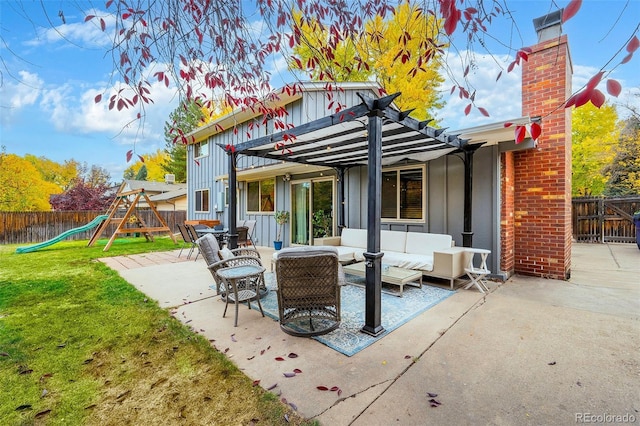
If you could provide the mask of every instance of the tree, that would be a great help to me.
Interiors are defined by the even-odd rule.
[[[50,202],[53,209],[60,211],[83,211],[88,210],[99,211],[103,211],[107,210],[112,201],[113,197],[109,195],[110,191],[110,187],[105,184],[92,185],[81,178],[77,178],[68,190],[61,194],[51,196]]]
[[[264,102],[261,97],[271,91],[269,67],[276,54],[290,58],[306,72],[312,72],[324,64],[333,62],[341,42],[345,40],[362,40],[366,33],[366,23],[378,17],[384,19],[395,14],[396,0],[355,0],[347,2],[327,1],[257,0],[256,8],[264,23],[258,31],[249,20],[255,15],[241,2],[215,2],[207,0],[191,0],[141,1],[133,5],[128,0],[107,0],[110,16],[87,15],[86,19],[105,31],[107,19],[115,18],[113,42],[114,71],[121,75],[129,89],[96,96],[95,102],[108,102],[109,109],[138,108],[140,120],[144,118],[144,105],[153,101],[151,80],[156,80],[168,86],[173,82],[185,103],[200,99],[203,106],[212,93],[223,93],[225,102],[234,107],[250,108],[258,113],[271,116],[283,126],[286,110],[271,107],[270,100],[279,95],[273,92]],[[479,0],[473,6],[457,0],[407,0],[413,5],[419,5],[423,14],[432,15],[443,22],[439,35],[446,40],[445,45],[435,43],[425,34],[418,42],[421,47],[416,53],[407,48],[411,39],[405,31],[393,48],[394,64],[405,64],[417,57],[408,74],[422,72],[421,67],[433,61],[442,61],[450,48],[459,51],[471,50],[455,44],[454,35],[460,35],[468,48],[476,44],[483,46],[486,38],[493,37],[491,25],[505,25],[498,18],[511,19],[507,3]],[[317,22],[325,27],[328,38],[306,65],[288,50],[307,42],[300,23],[292,17],[298,12],[306,24]],[[598,84],[607,78],[611,70],[603,69],[595,75],[583,89],[567,100],[565,107],[579,107],[589,102],[599,107],[604,103],[605,96],[598,88]],[[625,45],[611,48],[616,52],[608,63],[614,67],[628,63],[640,45],[640,41],[634,34]],[[475,92],[465,79],[454,83],[450,91],[469,101],[465,114],[474,106],[485,116],[490,113],[476,104]],[[512,47],[512,40],[498,40],[515,52],[511,63],[504,67],[507,73],[527,59],[530,47]],[[579,12],[582,0],[571,0],[562,13],[562,21],[566,22]],[[369,58],[355,56],[353,63],[341,66],[365,68],[373,66]],[[617,96],[622,88],[617,81],[608,79],[607,90],[611,96]],[[474,64],[473,56],[460,58],[465,77]],[[325,74],[323,78],[331,89],[332,76]],[[298,90],[294,84],[283,89],[290,93]],[[165,69],[157,64],[167,64]]]
[[[164,128],[165,140],[165,147],[164,152],[168,157],[162,165],[163,170],[167,173],[175,175],[175,181],[183,183],[186,182],[186,146],[180,132],[183,135],[190,132],[203,123],[207,115],[201,106],[194,102],[188,104],[179,106],[170,114],[169,121],[165,122]]]
[[[164,150],[158,149],[155,153],[142,155],[143,161],[137,161],[125,170],[124,175],[124,179],[129,179],[164,182],[165,174],[164,164],[169,160],[169,156]]]
[[[49,202],[49,198],[51,194],[56,194],[61,192],[60,187],[53,183],[45,181],[41,176],[37,168],[28,160],[14,154],[7,154],[4,145],[0,154],[0,195],[0,211],[47,211],[51,209]]]
[[[24,159],[32,163],[38,170],[40,174],[45,181],[53,183],[60,187],[62,191],[68,189],[73,181],[80,175],[82,174],[82,166],[76,160],[66,160],[62,165],[43,156],[37,157],[31,154],[25,154]]]
[[[345,38],[335,47],[333,61],[319,65],[311,71],[310,77],[315,80],[322,80],[327,73],[336,81],[366,81],[374,77],[387,93],[401,92],[402,96],[395,101],[398,107],[404,110],[414,109],[413,117],[421,121],[433,117],[428,111],[442,106],[439,95],[438,88],[444,80],[439,73],[442,64],[436,60],[423,64],[421,52],[426,49],[421,40],[429,39],[434,44],[438,45],[439,25],[433,15],[426,15],[416,8],[407,3],[397,7],[392,19],[384,20],[378,16],[366,23],[364,35],[358,39]],[[313,62],[316,55],[330,37],[326,29],[317,22],[310,22],[298,14],[294,16],[304,34],[303,41],[293,50],[301,62],[291,61],[293,67]],[[397,51],[398,39],[407,39],[403,50]],[[408,54],[407,61],[396,61],[398,55]],[[367,58],[366,64],[359,58]],[[412,72],[419,67],[421,72]]]
[[[582,108],[574,109],[572,115],[572,196],[597,196],[603,193],[609,176],[605,172],[605,167],[611,164],[615,155],[615,148],[619,140],[618,117],[615,108],[607,104],[598,109],[589,103]]]
[[[626,120],[625,126],[621,133],[614,160],[605,170],[610,176],[605,189],[605,194],[609,196],[615,196],[636,195],[640,194],[640,119],[634,116]]]

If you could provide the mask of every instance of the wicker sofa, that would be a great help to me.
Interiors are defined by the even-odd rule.
[[[464,248],[454,246],[454,241],[450,235],[442,234],[381,230],[381,250],[384,254],[382,263],[392,266],[422,271],[423,275],[449,280],[452,289],[455,279],[465,275],[464,267],[466,256]],[[363,253],[367,251],[367,229],[344,228],[341,235],[337,237],[327,237],[315,240],[314,245],[334,246],[338,252],[339,259],[341,263],[359,262],[364,261]]]

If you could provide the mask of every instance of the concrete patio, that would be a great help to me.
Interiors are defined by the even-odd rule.
[[[210,287],[212,279],[201,257],[196,262],[177,257],[177,252],[102,259],[129,282],[173,313],[175,317],[209,340],[251,378],[265,388],[277,385],[272,391],[296,406],[301,415],[325,425],[516,424],[562,424],[616,420],[639,421],[640,412],[640,252],[635,244],[573,244],[571,278],[568,282],[517,276],[500,285],[494,283],[489,294],[484,295],[474,290],[461,290],[350,358],[312,339],[284,335],[276,322],[254,310],[241,307],[237,328],[233,328],[233,311],[222,318],[224,304]],[[317,390],[320,385],[340,388],[342,393]],[[282,374],[299,368],[303,372],[288,379]],[[259,247],[264,259],[271,259],[271,249]],[[298,358],[287,358],[288,353],[296,353]]]

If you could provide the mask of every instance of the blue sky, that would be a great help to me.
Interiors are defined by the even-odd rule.
[[[109,112],[105,103],[95,104],[93,100],[98,93],[105,93],[120,83],[118,77],[112,74],[112,59],[108,51],[109,39],[93,25],[84,23],[85,14],[94,7],[103,7],[104,1],[93,2],[54,0],[33,1],[0,0],[0,28],[2,39],[0,46],[2,80],[0,88],[0,145],[5,146],[8,153],[43,156],[60,163],[71,159],[101,166],[109,171],[113,181],[120,181],[123,171],[131,164],[126,162],[126,152],[135,146],[137,154],[151,153],[164,148],[163,125],[169,114],[177,105],[175,91],[158,84],[154,89],[154,104],[147,109],[147,118],[142,129],[138,125],[128,126],[138,111]],[[620,47],[637,31],[640,24],[640,0],[585,0],[577,15],[562,27],[568,36],[574,68],[573,85],[576,90],[601,68],[612,69],[607,63]],[[465,118],[463,111],[465,104],[456,97],[449,97],[447,84],[442,98],[448,103],[438,115],[442,125],[451,129],[459,129],[520,117],[520,78],[519,69],[494,82],[498,72],[495,59],[509,52],[501,47],[493,47],[494,58],[477,53],[476,58],[477,68],[469,75],[477,89],[477,104],[489,110],[491,115],[488,119],[475,111]],[[489,31],[503,40],[513,38],[512,47],[531,46],[537,42],[532,20],[560,7],[565,7],[569,1],[508,1],[518,27],[516,31],[505,24],[496,25]],[[632,98],[637,106],[640,99],[631,95],[640,93],[640,49],[630,62],[616,69],[611,76],[623,84],[623,92],[617,102],[625,103]],[[272,86],[278,87],[292,80],[277,66],[283,61],[274,61]],[[624,55],[619,53],[612,63],[618,63]],[[63,11],[65,24],[59,16],[59,11]],[[449,59],[452,64],[457,58],[452,54]]]

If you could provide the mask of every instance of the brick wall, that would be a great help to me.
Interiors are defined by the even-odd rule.
[[[513,154],[514,252],[514,272],[524,274],[559,279],[568,279],[570,275],[571,233],[571,111],[562,107],[563,102],[570,96],[572,71],[566,35],[536,44],[523,67],[522,76],[522,103],[523,115],[542,117],[542,133],[536,149],[520,151]],[[503,253],[505,267],[508,267],[508,246]],[[509,159],[505,156],[502,163],[509,163]]]

